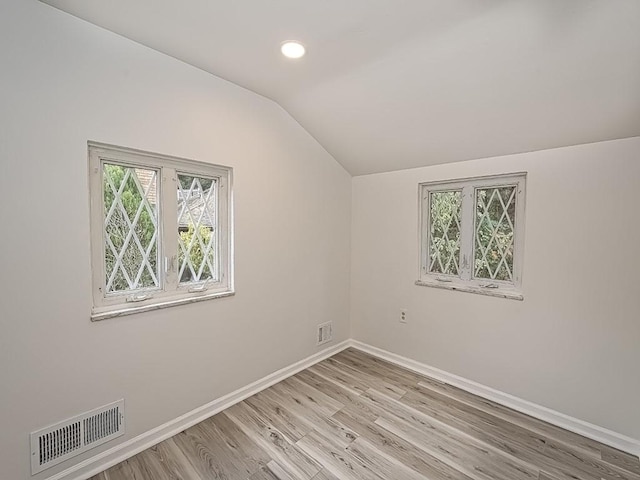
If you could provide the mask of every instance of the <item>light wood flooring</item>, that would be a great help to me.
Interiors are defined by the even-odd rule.
[[[203,480],[207,479],[290,480],[380,479],[393,480],[569,480],[640,480],[640,462],[638,458],[488,401],[451,386],[403,369],[354,349],[349,349],[263,391],[96,476],[92,480]]]

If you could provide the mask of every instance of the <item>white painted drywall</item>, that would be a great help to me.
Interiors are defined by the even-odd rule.
[[[355,339],[419,361],[634,438],[640,438],[640,371],[640,283],[637,276],[640,271],[640,213],[638,197],[640,190],[640,137],[628,139],[353,178],[352,217],[352,334]],[[525,298],[522,302],[413,285],[418,275],[418,182],[423,182],[527,170],[526,229],[523,287]],[[407,309],[408,324],[398,322],[401,307]]]
[[[315,325],[330,320],[334,321],[334,343],[349,337],[350,176],[278,104],[33,0],[1,0],[0,5],[0,403],[0,478],[10,480],[30,478],[28,432],[122,397],[126,400],[128,431],[122,442],[318,351],[315,342]],[[98,141],[228,165],[235,169],[236,255],[236,296],[95,323],[88,321],[91,305],[87,171],[87,140]],[[97,452],[100,448],[36,476],[39,480]]]
[[[43,0],[90,21],[263,94],[279,102],[354,175],[372,173],[640,135],[640,2],[636,0],[411,0],[229,1],[195,0],[168,1],[148,0]],[[299,62],[286,61],[276,47],[286,38],[296,38],[306,44],[309,53]]]

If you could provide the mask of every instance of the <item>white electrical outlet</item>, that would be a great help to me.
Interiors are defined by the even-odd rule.
[[[400,323],[407,323],[408,319],[408,314],[406,309],[401,309],[400,311],[400,315],[399,319]]]

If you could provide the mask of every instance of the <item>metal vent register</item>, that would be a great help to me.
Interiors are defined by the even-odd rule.
[[[30,437],[31,441],[31,467],[32,475],[40,472],[48,468],[124,434],[124,399],[82,414],[67,420],[32,433]]]
[[[320,345],[328,342],[332,340],[332,322],[328,322],[318,326],[317,335],[317,344]]]

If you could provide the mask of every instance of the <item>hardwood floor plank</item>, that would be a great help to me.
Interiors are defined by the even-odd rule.
[[[364,438],[360,437],[345,449],[354,457],[358,459],[367,466],[379,476],[383,478],[401,478],[404,480],[430,480],[429,478],[401,462],[397,459],[376,448]]]
[[[324,415],[312,409],[309,404],[308,400],[305,400],[303,395],[294,392],[293,395],[290,390],[280,386],[279,388],[272,388],[261,393],[273,403],[278,404],[283,411],[285,411],[289,418],[296,422],[306,425],[307,433],[315,428],[316,425],[322,423],[323,419],[329,417],[329,415]]]
[[[428,393],[417,391],[406,394],[400,401],[433,418],[451,427],[467,434],[509,455],[532,465],[538,465],[553,473],[560,480],[572,480],[576,478],[575,471],[581,471],[583,476],[590,478],[598,478],[598,473],[595,469],[584,468],[580,469],[568,467],[565,461],[559,460],[557,455],[550,455],[546,450],[548,440],[531,431],[468,405],[430,391]],[[578,458],[589,456],[578,450],[571,451]]]
[[[401,400],[417,409],[454,427],[462,430],[502,450],[530,463],[541,465],[560,478],[574,478],[577,472],[595,478],[614,478],[624,480],[640,480],[623,469],[615,465],[610,465],[582,450],[551,439],[546,439],[535,432],[466,404],[420,386],[416,392],[408,392]]]
[[[481,444],[473,442],[461,442],[454,438],[441,435],[433,435],[433,427],[428,426],[426,430],[418,425],[425,426],[424,422],[410,423],[398,418],[385,418],[378,419],[375,423],[381,427],[413,444],[417,447],[446,463],[457,468],[471,478],[477,480],[534,480],[538,478],[538,470],[522,464],[500,454],[491,449],[484,448]]]
[[[324,469],[316,475],[312,480],[342,480],[335,476],[325,469]]]
[[[322,363],[338,372],[349,375],[357,380],[358,382],[363,383],[367,386],[366,390],[373,388],[394,398],[399,398],[406,393],[406,390],[399,387],[389,382],[383,377],[372,375],[364,371],[360,370],[342,362],[337,361],[333,356]]]
[[[313,458],[308,456],[294,444],[289,443],[283,435],[246,404],[242,402],[226,410],[225,414],[257,444],[290,475],[300,479],[306,480],[310,479],[320,471],[322,467]]]
[[[366,374],[369,378],[376,379],[384,378],[385,383],[394,387],[400,392],[405,392],[417,385],[417,380],[409,379],[405,378],[400,372],[392,372],[383,367],[371,363],[349,354],[346,350],[332,357],[332,359],[357,371],[361,374]]]
[[[338,410],[344,406],[352,403],[359,397],[360,393],[355,393],[351,390],[347,389],[325,377],[324,377],[307,370],[298,373],[293,378],[302,382],[330,397],[340,404],[340,408]]]
[[[640,480],[640,474],[636,474],[619,467],[587,455],[582,455],[570,449],[558,442],[548,441],[545,450],[545,456],[554,460],[559,464],[563,465],[565,471],[571,471],[583,476],[590,475],[598,479],[611,480]]]
[[[255,473],[248,480],[297,480],[290,475],[276,462],[272,460],[266,465],[262,467]],[[316,479],[316,476],[312,477]]]
[[[264,391],[245,400],[245,403],[252,408],[279,431],[290,443],[294,443],[308,433],[313,429],[309,422],[302,421],[297,417],[293,415],[279,403],[272,400]]]
[[[362,401],[362,398],[359,394],[355,395],[337,384],[325,379],[325,378],[310,372],[305,371],[300,374],[299,378],[315,388],[333,396],[344,404],[344,406],[353,406],[358,408],[360,414],[366,419],[372,421],[376,419],[378,414],[368,409],[366,403]]]
[[[565,430],[509,408],[498,404],[448,384],[425,378],[418,383],[419,387],[425,388],[437,392],[486,412],[532,431],[542,436],[553,439],[579,449],[595,457],[600,457],[600,443],[569,431]]]
[[[248,436],[223,412],[222,412],[200,423],[205,428],[210,428],[212,433],[228,448],[231,458],[236,466],[250,474],[256,471],[270,461],[271,457],[262,449]]]
[[[168,439],[142,452],[134,457],[138,463],[142,474],[142,478],[151,478],[159,480],[200,480],[200,476],[181,452],[173,440],[174,439]]]
[[[102,472],[92,477],[88,480],[108,480],[106,476],[106,472]]]
[[[103,473],[105,478],[108,480],[129,480],[133,479],[138,480],[147,480],[141,476],[136,477],[136,475],[130,461],[132,459],[128,459],[110,468]]]
[[[408,439],[397,433],[398,429],[390,430],[385,426],[389,420],[393,423],[412,428],[421,433],[421,438],[428,443],[415,445],[449,464],[455,463],[458,456],[464,454],[467,462],[477,463],[475,470],[484,470],[491,471],[494,465],[499,469],[496,473],[496,478],[510,478],[504,473],[509,472],[513,480],[517,478],[528,479],[537,478],[538,472],[537,468],[465,433],[455,429],[399,401],[371,390],[363,395],[381,408],[386,412],[375,423],[403,438]],[[448,454],[447,460],[443,460],[438,454],[444,452]],[[474,477],[465,471],[468,476]]]
[[[207,428],[198,424],[173,437],[176,444],[197,472],[200,477],[208,479],[244,478],[254,473],[245,469],[243,464],[239,463],[230,450]],[[148,475],[141,478],[155,478]]]
[[[395,408],[397,413],[399,404],[410,409],[403,415],[418,413],[422,415],[421,419],[427,421],[443,435],[472,442],[477,448],[491,448],[493,453],[499,453],[510,462],[516,462],[530,469],[542,466],[557,476],[559,480],[576,480],[575,469],[569,467],[553,458],[544,454],[537,441],[530,444],[520,431],[501,431],[495,426],[462,412],[458,418],[448,413],[445,406],[437,407],[431,405],[428,399],[420,399],[408,394],[397,402],[390,399],[377,398],[376,401],[381,401],[388,409]],[[581,470],[582,480],[600,480],[594,473]]]
[[[420,392],[409,392],[401,398],[400,402],[448,425],[503,450],[509,454],[513,444],[540,452],[544,451],[546,439],[528,430],[457,401],[440,395],[434,392],[418,391]]]
[[[431,480],[471,480],[468,476],[451,466],[392,433],[382,428],[373,422],[363,421],[358,412],[346,407],[334,415],[335,419],[351,428],[381,451],[394,457],[405,465],[422,474]]]
[[[539,480],[558,480],[553,477],[541,471],[539,475]]]
[[[610,464],[615,465],[633,473],[640,475],[640,459],[636,456],[626,453],[608,446],[602,446],[601,450],[602,460]]]
[[[544,452],[547,436],[564,444],[568,454],[581,459],[576,465],[589,465],[583,453],[599,457],[599,444],[591,440],[498,405],[451,386],[400,368],[384,360],[371,357],[371,362],[387,370],[388,374],[404,374],[407,378],[418,379],[418,389],[411,389],[401,399],[420,398],[423,413],[428,413],[434,418],[443,419],[440,414],[447,414],[445,422],[497,447],[504,451],[530,463],[546,465],[561,478],[575,478],[573,469],[567,468],[562,461],[555,462],[557,455],[542,461],[535,451]],[[596,476],[600,473],[609,474],[620,474],[614,467],[613,472],[597,463],[594,468],[583,468],[584,474]],[[367,353],[348,351],[348,354],[366,361]],[[411,393],[415,390],[420,394]],[[627,478],[623,475],[617,478]]]
[[[336,400],[331,396],[326,394],[320,390],[304,382],[297,376],[293,376],[280,383],[282,385],[288,387],[297,392],[304,394],[312,404],[314,409],[330,416],[342,408],[344,404]]]
[[[285,406],[292,416],[297,417],[299,421],[307,423],[312,429],[324,433],[325,435],[335,437],[337,442],[344,447],[353,441],[357,435],[333,421],[330,415],[323,415],[313,410],[311,406],[302,399],[303,395],[296,395],[291,398],[292,392],[280,392],[275,389],[269,392],[275,399]]]
[[[283,480],[283,478],[276,475],[269,467],[265,465],[247,479],[250,480]],[[291,479],[293,477],[288,476],[284,478]]]
[[[331,439],[324,436],[318,432],[313,431],[297,442],[297,446],[305,452],[311,457],[316,458],[323,468],[328,471],[333,475],[344,480],[379,480],[384,477],[378,476],[375,472],[357,458],[355,458],[343,448],[335,444]]]
[[[345,371],[339,369],[331,368],[331,363],[326,360],[304,370],[323,377],[329,380],[347,390],[354,395],[360,394],[369,389],[370,387],[367,383],[361,380]]]
[[[350,348],[343,351],[338,354],[352,359],[366,366],[378,376],[392,379],[397,382],[400,387],[406,390],[411,389],[424,379],[422,375],[407,369],[370,355],[354,348]]]
[[[640,480],[640,462],[638,458],[427,377],[354,349],[348,349],[281,382],[95,476],[91,480],[450,480]]]
[[[319,392],[313,390],[308,386],[296,380],[290,378],[271,387],[270,392],[278,395],[287,402],[288,410],[304,408],[314,412],[319,416],[330,416],[344,406],[332,400],[331,404],[320,398]],[[329,398],[325,395],[321,396]]]

